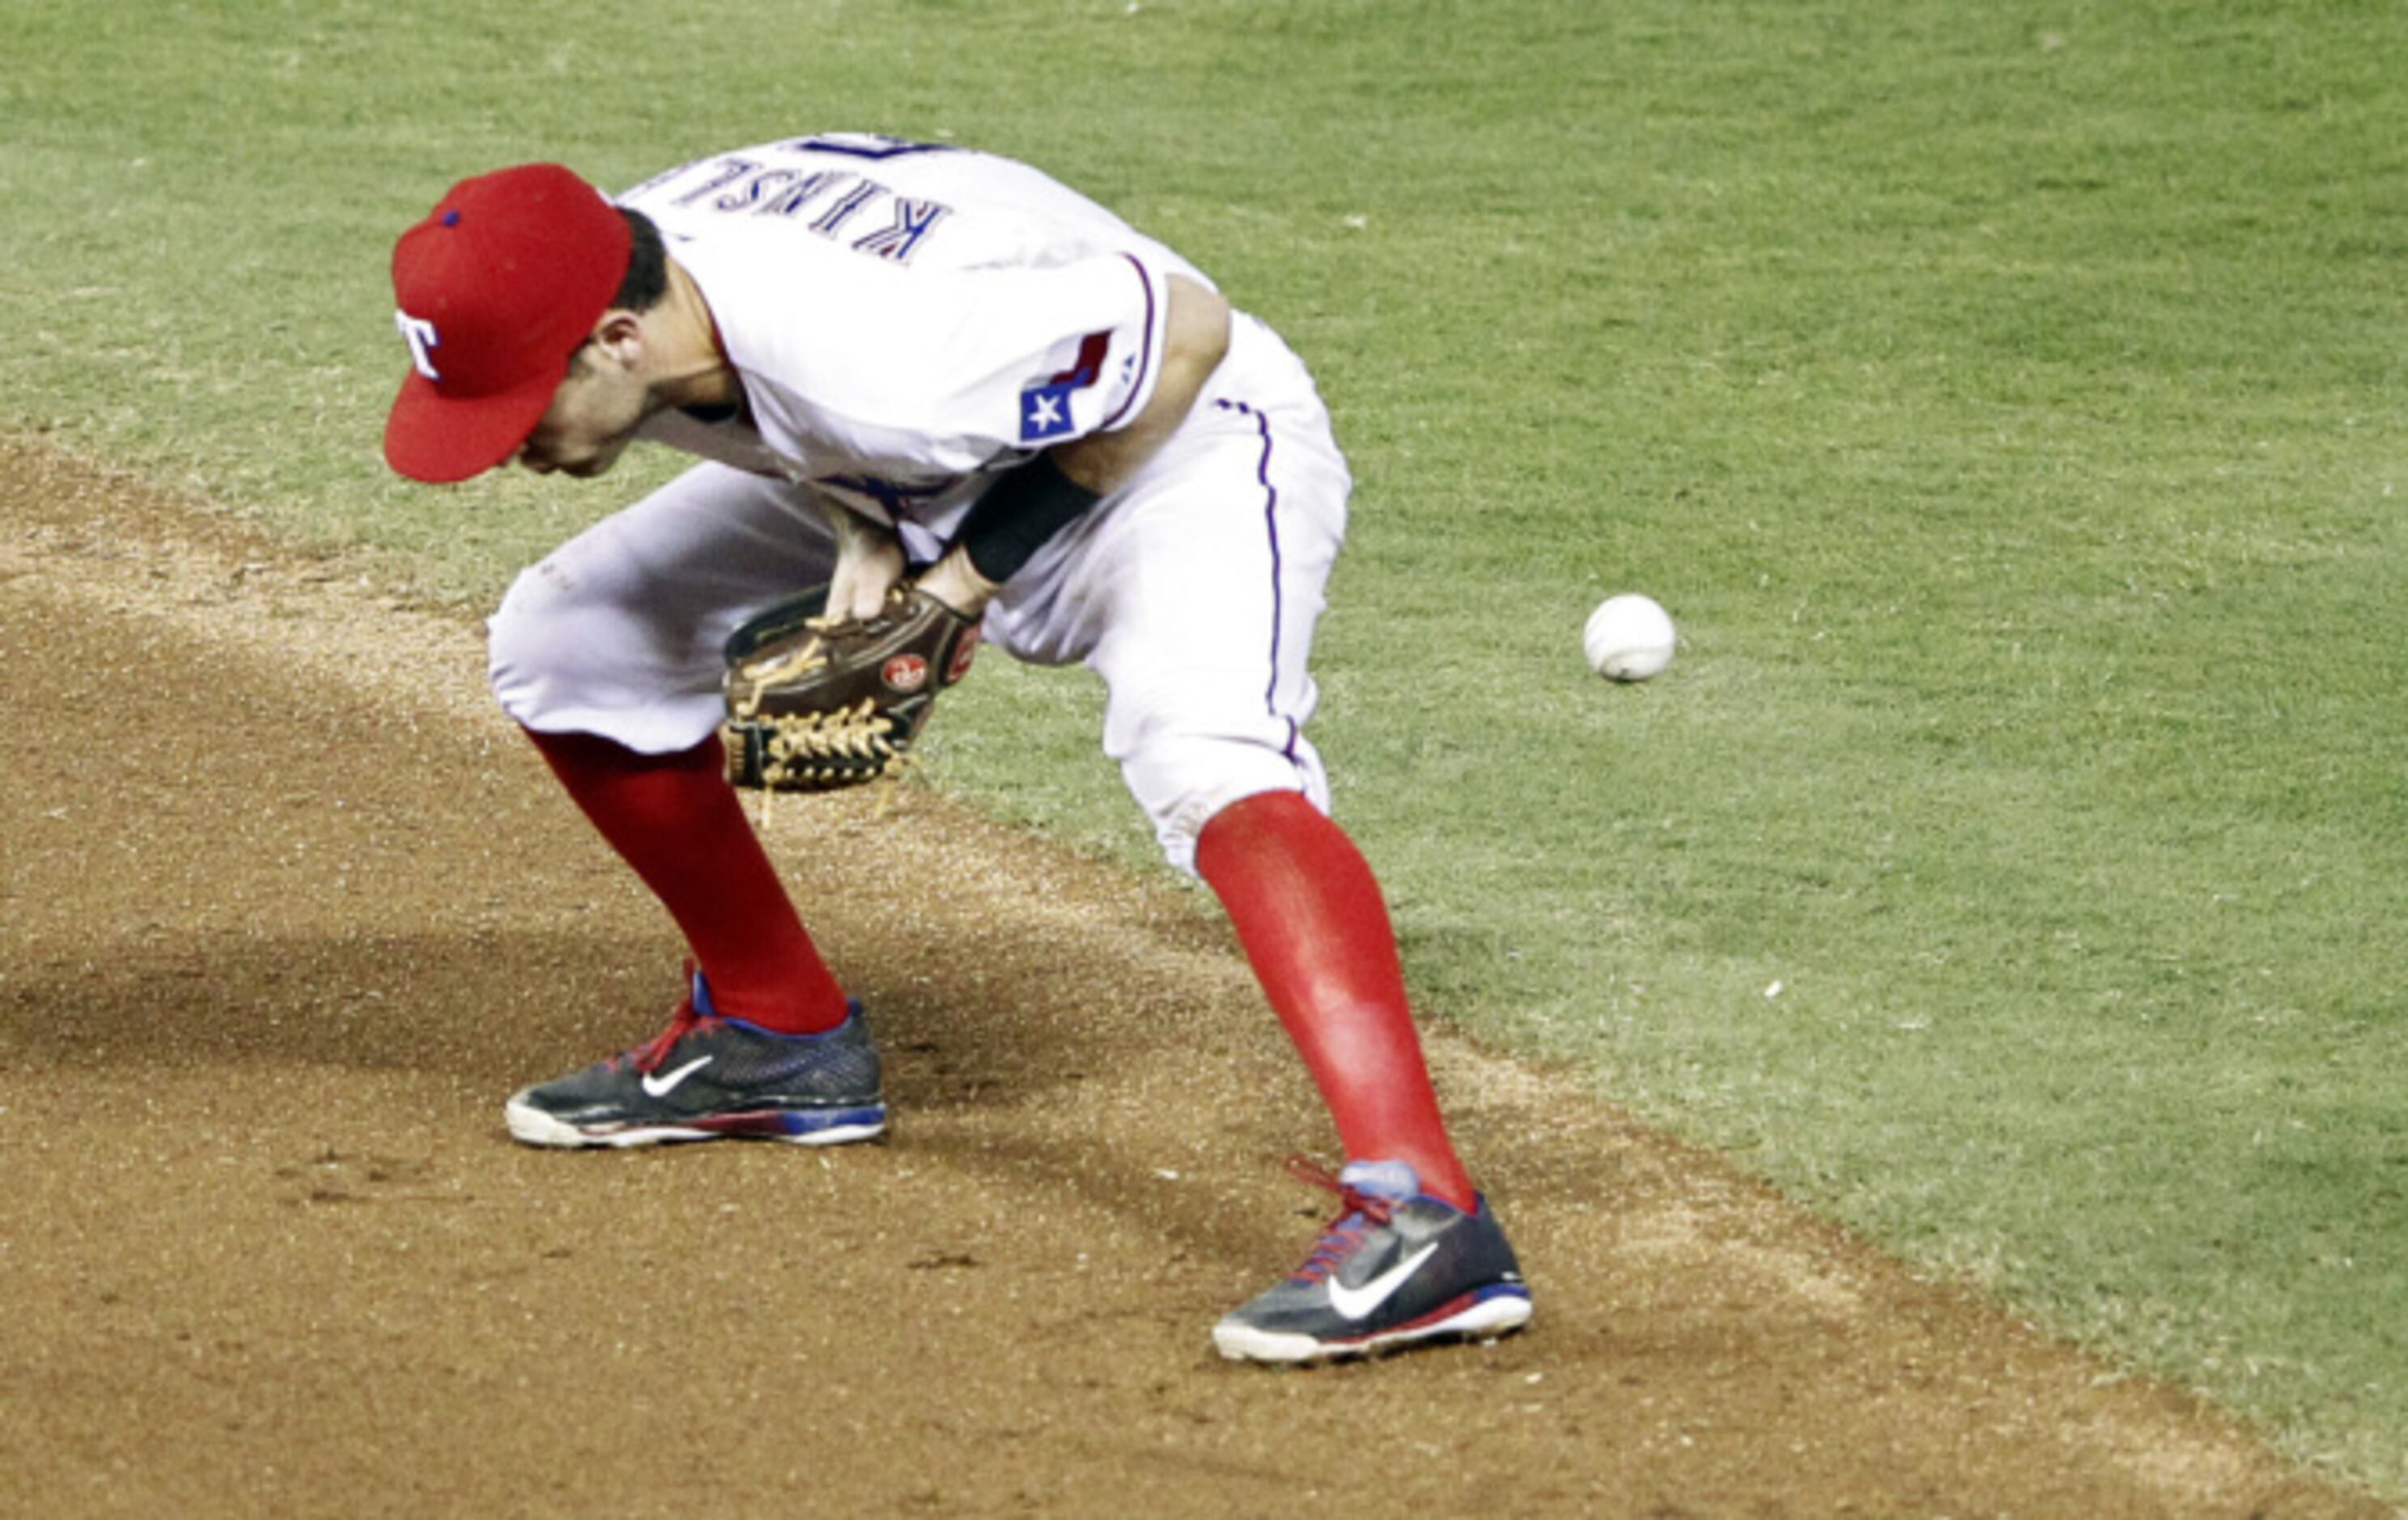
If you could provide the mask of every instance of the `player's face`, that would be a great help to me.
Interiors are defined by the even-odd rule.
[[[616,462],[651,409],[648,389],[626,366],[595,357],[594,349],[580,350],[545,413],[516,455],[518,463],[538,474],[561,473],[589,479],[608,471]]]

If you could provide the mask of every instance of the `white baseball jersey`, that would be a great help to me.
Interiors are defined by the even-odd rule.
[[[873,520],[946,534],[992,472],[1023,462],[1036,451],[1118,426],[1144,408],[1159,370],[1168,305],[1164,278],[1174,272],[1209,286],[1201,271],[1092,202],[1028,165],[974,151],[856,134],[792,138],[704,158],[656,177],[619,198],[659,225],[669,253],[695,279],[719,323],[719,339],[743,383],[751,427],[703,425],[679,413],[656,420],[643,436],[756,470],[810,481]]]
[[[641,436],[710,460],[580,536],[520,577],[493,621],[493,682],[507,712],[532,729],[596,733],[645,753],[672,753],[703,741],[722,720],[723,640],[747,615],[829,575],[836,552],[823,513],[846,509],[895,525],[916,562],[930,563],[993,476],[1056,444],[1124,424],[1146,406],[1161,363],[1168,275],[1211,283],[1181,257],[1035,168],[976,151],[851,135],[795,138],[714,155],[661,174],[620,197],[659,224],[668,252],[702,291],[746,398],[742,417],[714,423],[677,411],[648,421]],[[1085,662],[1109,686],[1103,739],[1175,865],[1191,869],[1195,836],[1221,806],[1263,790],[1295,790],[1327,807],[1326,775],[1302,727],[1318,699],[1305,662],[1343,527],[1350,479],[1308,373],[1269,327],[1238,314],[1226,356],[1177,431],[1136,473],[1047,543],[998,592],[983,620],[988,641],[1031,663]]]

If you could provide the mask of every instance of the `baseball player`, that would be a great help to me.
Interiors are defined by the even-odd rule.
[[[846,133],[767,142],[675,166],[611,200],[559,165],[514,166],[460,182],[394,248],[395,316],[412,360],[384,436],[389,464],[416,480],[454,482],[512,460],[537,472],[598,476],[636,439],[669,444],[702,462],[521,574],[490,623],[493,686],[583,812],[674,917],[694,955],[689,996],[651,1044],[511,1097],[504,1111],[513,1137],[538,1146],[622,1146],[746,1136],[819,1146],[876,1137],[888,1116],[866,1018],[820,957],[725,776],[724,646],[749,616],[806,586],[827,585],[826,620],[869,617],[898,594],[941,603],[1015,659],[1088,665],[1108,686],[1103,741],[1174,867],[1200,877],[1224,903],[1255,974],[1333,1113],[1348,1159],[1338,1176],[1304,1169],[1342,1200],[1302,1267],[1214,1326],[1227,1357],[1304,1363],[1519,1328],[1532,1310],[1512,1250],[1452,1147],[1423,1060],[1381,891],[1359,852],[1328,816],[1327,777],[1304,727],[1317,701],[1306,657],[1344,523],[1351,479],[1307,370],[1266,324],[1235,310],[1195,265],[1031,166],[953,147]]]

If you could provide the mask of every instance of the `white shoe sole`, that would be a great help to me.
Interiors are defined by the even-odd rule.
[[[1303,1335],[1263,1331],[1236,1319],[1225,1319],[1213,1328],[1213,1343],[1224,1358],[1284,1365],[1299,1365],[1364,1357],[1426,1341],[1493,1338],[1516,1331],[1532,1319],[1533,1304],[1526,1295],[1498,1295],[1445,1320],[1354,1341],[1326,1342]]]
[[[512,1138],[523,1144],[545,1148],[637,1148],[659,1144],[729,1139],[759,1139],[808,1146],[824,1146],[872,1140],[884,1133],[885,1122],[842,1125],[803,1133],[759,1136],[732,1136],[719,1131],[685,1126],[652,1126],[593,1133],[561,1122],[539,1111],[513,1100],[505,1106],[505,1122]]]

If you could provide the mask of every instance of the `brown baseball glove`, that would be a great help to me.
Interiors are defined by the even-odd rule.
[[[979,624],[913,587],[896,586],[879,613],[866,620],[824,617],[827,588],[819,586],[772,607],[741,625],[725,645],[726,745],[731,782],[743,787],[815,791],[840,789],[885,776],[905,758],[932,712],[936,695],[967,674],[979,642]]]

